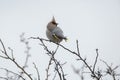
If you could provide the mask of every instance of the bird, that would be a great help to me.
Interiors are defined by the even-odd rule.
[[[67,41],[67,37],[65,37],[61,28],[57,26],[59,25],[58,24],[55,19],[53,15],[53,17],[52,20],[47,24],[46,35],[49,40],[55,43],[59,43],[63,40]]]

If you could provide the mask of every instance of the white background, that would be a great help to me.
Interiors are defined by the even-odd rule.
[[[64,32],[65,35],[69,38],[68,42],[62,41],[64,42],[60,43],[72,50],[76,50],[76,40],[79,40],[80,49],[82,57],[87,57],[88,61],[91,65],[96,55],[95,53],[95,49],[98,48],[99,50],[99,59],[102,59],[108,62],[108,64],[109,64],[113,63],[113,67],[120,64],[120,11],[120,1],[118,0],[0,0],[0,37],[4,43],[6,47],[10,47],[14,50],[14,54],[17,59],[17,60],[21,65],[24,63],[25,59],[25,55],[24,53],[25,47],[21,42],[20,44],[20,40],[19,36],[24,32],[26,37],[38,36],[44,38],[46,38],[45,32],[47,23],[52,19],[52,16],[54,16],[56,20],[59,24],[58,26],[62,28]],[[45,70],[47,67],[48,62],[49,58],[45,53],[44,48],[37,44],[40,42],[36,40],[31,40],[30,43],[31,49],[30,53],[31,57],[29,61],[30,69],[31,70],[27,72],[32,72],[34,75],[34,67],[32,63],[32,62],[36,62],[37,65],[39,69],[41,77],[42,80],[44,80],[46,74]],[[71,67],[71,65],[73,65],[77,67],[81,67],[80,63],[75,61],[76,57],[72,55],[68,52],[61,48],[59,48],[57,55],[56,53],[56,58],[62,62],[68,61],[64,68],[67,74],[70,74],[67,76],[68,80],[79,80],[79,76],[75,75]],[[14,64],[9,62],[8,60],[4,60],[0,58],[0,67],[5,67],[10,69],[14,71],[16,71]],[[51,43],[47,43],[47,44],[52,51],[57,46]],[[98,67],[102,67],[104,66],[100,66]],[[1,45],[0,48],[2,48]]]

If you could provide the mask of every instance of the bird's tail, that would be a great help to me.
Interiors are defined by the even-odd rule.
[[[66,37],[64,39],[66,43],[68,40],[68,38]]]

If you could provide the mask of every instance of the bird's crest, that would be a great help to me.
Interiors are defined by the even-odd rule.
[[[57,25],[58,24],[55,19],[53,15],[52,21],[51,22]]]

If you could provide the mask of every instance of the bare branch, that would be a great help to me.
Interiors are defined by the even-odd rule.
[[[96,54],[93,65],[90,65],[87,61],[87,59],[82,57],[80,51],[79,43],[77,39],[76,42],[76,51],[70,49],[59,43],[55,43],[49,40],[37,37],[31,37],[27,39],[34,39],[41,41],[40,42],[40,46],[42,46],[47,53],[46,54],[50,57],[49,62],[46,69],[46,75],[45,80],[49,80],[51,68],[55,69],[54,70],[54,74],[52,80],[54,80],[58,78],[60,79],[58,80],[66,80],[66,75],[64,71],[63,65],[67,63],[61,64],[61,61],[58,60],[55,55],[57,52],[59,48],[60,47],[67,51],[71,54],[76,56],[77,57],[77,61],[81,61],[82,62],[84,66],[83,65],[80,69],[76,69],[74,66],[72,67],[75,73],[79,75],[81,80],[84,80],[84,75],[82,74],[89,74],[92,76],[90,77],[97,80],[101,80],[104,75],[104,74],[112,76],[113,80],[116,80],[117,79],[116,76],[120,76],[120,74],[117,74],[116,72],[116,68],[117,70],[119,66],[115,66],[113,69],[112,65],[108,65],[106,61],[100,60],[107,66],[107,70],[106,68],[105,73],[98,67],[98,69],[96,69],[99,55],[98,50],[97,48],[96,50]],[[22,66],[18,63],[17,63],[13,54],[13,48],[12,50],[9,46],[8,48],[11,52],[11,56],[9,56],[5,46],[0,38],[0,42],[2,46],[2,51],[0,48],[0,53],[1,51],[2,55],[0,55],[1,58],[9,60],[13,62],[17,67],[17,68],[21,70],[21,73],[18,74],[11,71],[5,68],[3,68],[7,73],[8,74],[7,77],[4,77],[0,76],[0,79],[8,80],[9,78],[12,79],[14,78],[11,77],[11,73],[16,75],[17,75],[18,79],[17,80],[21,79],[25,80],[25,78],[23,76],[24,73],[26,75],[24,76],[30,79],[30,80],[34,80],[33,79],[29,73],[25,70],[28,66],[28,61],[30,56],[29,51],[30,49],[28,40],[27,41],[25,37],[24,39],[24,32],[21,36],[20,34],[21,42],[25,44],[26,48],[25,52],[26,54],[26,59],[24,65]],[[56,50],[51,51],[48,46],[47,46],[45,42],[47,41],[47,42],[51,42],[57,45],[58,46],[54,49]],[[37,67],[35,63],[33,63],[35,69],[37,74],[37,78],[34,79],[39,80],[40,80],[40,75]],[[55,67],[51,66],[54,65]],[[85,71],[86,70],[88,71]]]
[[[16,73],[5,68],[0,68],[0,69],[4,70],[9,73],[15,74],[16,75],[22,79],[25,80],[25,78],[24,78],[20,75]],[[5,79],[6,79],[6,78],[5,77]]]
[[[97,53],[95,61],[93,67],[93,72],[95,72],[95,69],[98,58],[99,54],[98,53],[98,49],[96,49],[96,53]]]
[[[77,48],[78,55],[81,56],[80,54],[79,47],[78,40],[76,40]]]
[[[86,61],[86,59],[83,59],[80,55],[78,43],[78,41],[76,42],[77,44],[77,50],[79,53],[79,54],[76,52],[71,50],[60,44],[56,43],[54,44],[58,45],[69,52],[77,56],[79,59],[80,60],[85,64],[90,71],[92,75],[91,74],[92,77],[98,79],[96,80],[100,80],[99,79],[95,73],[91,68],[91,66],[89,66],[89,65]],[[28,39],[36,39],[40,40],[42,44],[45,48],[46,51],[50,54],[52,54],[48,49],[46,45],[45,45],[43,41],[45,41],[52,42],[50,40],[42,39],[44,38],[35,37],[31,37]],[[58,70],[57,67],[56,69],[58,72],[60,78],[61,80],[61,75]],[[53,43],[54,43],[54,42],[53,41]],[[95,62],[95,64],[96,64],[96,63]]]
[[[15,60],[14,56],[13,55],[13,49],[12,49],[9,47],[7,48],[11,51],[12,59]]]
[[[6,49],[1,39],[0,38],[0,42],[2,45],[3,49],[2,54],[3,52],[6,56],[6,57],[10,58],[9,57],[7,53]]]
[[[113,68],[107,64],[108,63],[103,60],[101,60],[107,67],[106,76],[108,74],[112,76],[113,78],[113,80],[116,80],[116,76],[118,76],[118,75],[115,70],[120,66],[115,66],[117,67]]]
[[[76,74],[80,77],[81,80],[84,80],[84,75],[83,74],[87,72],[84,72],[85,65],[84,65],[79,69],[77,69],[72,65],[73,70],[75,73]]]
[[[49,61],[48,68],[47,66],[46,73],[46,79],[44,80],[48,80],[49,75],[50,76],[49,72],[50,66],[52,63],[52,56]]]
[[[25,52],[26,54],[26,58],[23,66],[22,67],[25,71],[25,67],[26,68],[29,66],[27,64],[30,56],[29,51],[30,51],[29,42],[25,39],[27,38],[24,38],[25,33],[22,33],[20,36],[20,41],[25,44],[26,48]],[[24,73],[22,70],[20,73],[21,77]]]
[[[0,79],[8,80],[8,78],[4,77],[0,77]]]
[[[5,59],[9,59],[10,58],[6,57],[0,55],[0,57]]]
[[[36,70],[38,78],[38,80],[40,80],[40,75],[37,67],[35,63],[33,63],[34,67]]]
[[[46,53],[50,56],[51,56],[48,66],[47,70],[46,68],[47,75],[46,80],[48,80],[49,75],[48,72],[52,61],[53,61],[56,67],[55,68],[55,72],[56,70],[60,79],[61,80],[66,80],[65,77],[65,75],[61,65],[57,60],[57,58],[56,60],[54,56],[57,51],[59,47],[60,46],[62,46],[60,44],[56,43],[54,44],[57,44],[57,48],[55,49],[56,50],[51,52],[51,50],[50,52],[48,48],[43,41],[47,41],[51,42],[52,41],[41,38],[37,37],[38,38],[32,37],[28,39],[30,39],[32,38],[33,39],[38,39],[41,43],[41,44],[48,53]],[[59,70],[60,67],[61,73]]]
[[[23,67],[22,67],[15,61],[14,57],[11,58],[7,53],[6,49],[1,39],[0,38],[0,42],[2,45],[5,56],[5,58],[3,57],[1,58],[8,59],[14,63],[23,73],[27,75],[30,80],[32,80],[32,77],[29,75],[31,74],[29,74],[25,71]],[[12,54],[12,56],[13,56],[13,55]]]

